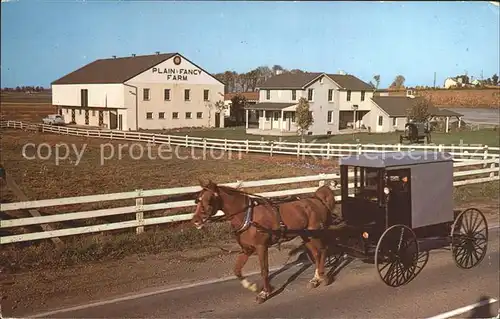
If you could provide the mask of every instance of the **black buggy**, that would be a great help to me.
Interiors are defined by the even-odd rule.
[[[453,259],[458,267],[468,270],[482,262],[487,250],[488,232],[487,222],[482,212],[472,207],[461,212],[455,212],[453,208],[453,161],[448,153],[410,152],[396,152],[394,153],[371,153],[356,155],[340,159],[341,216],[339,224],[331,227],[333,247],[329,254],[329,259],[339,255],[347,254],[353,257],[373,260],[381,279],[389,286],[396,287],[406,284],[419,274],[419,248],[425,241],[441,242],[438,248],[450,247]]]
[[[430,127],[429,122],[425,121],[426,122],[416,121],[411,121],[407,123],[406,122],[405,127],[404,134],[400,135],[400,141],[401,145],[405,139],[411,143],[415,143],[426,142],[427,144],[431,142],[431,131]]]

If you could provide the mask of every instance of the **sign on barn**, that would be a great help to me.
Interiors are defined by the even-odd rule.
[[[152,69],[152,73],[155,74],[164,75],[167,80],[188,81],[188,77],[193,76],[198,76],[203,72],[199,69],[186,69],[182,68],[178,69],[172,68],[163,68],[153,67]]]

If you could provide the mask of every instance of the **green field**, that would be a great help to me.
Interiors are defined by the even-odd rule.
[[[435,132],[432,133],[432,141],[434,144],[455,145],[466,144],[496,146],[500,146],[500,136],[498,130],[490,129],[485,129],[474,131],[463,131],[447,133]],[[164,134],[199,137],[239,140],[273,140],[278,141],[281,137],[273,136],[252,135],[246,134],[244,127],[228,127],[230,128],[206,129],[188,129],[170,130]],[[366,144],[370,143],[385,144],[394,144],[399,142],[399,138],[400,132],[395,132],[391,133],[363,133],[328,136],[306,136],[306,142],[329,143],[357,143]],[[286,136],[281,138],[281,141],[296,142],[300,140],[300,136]]]

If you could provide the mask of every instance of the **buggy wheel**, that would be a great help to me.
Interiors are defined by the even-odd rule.
[[[459,214],[452,225],[451,234],[451,251],[455,262],[458,267],[464,269],[471,269],[480,263],[484,258],[487,252],[488,234],[488,227],[486,219],[482,212],[475,208],[469,208]]]
[[[378,242],[375,253],[375,263],[379,275],[383,282],[392,287],[398,287],[406,284],[412,280],[416,275],[419,256],[419,248],[416,236],[413,230],[406,226],[398,224],[390,227],[382,234]]]

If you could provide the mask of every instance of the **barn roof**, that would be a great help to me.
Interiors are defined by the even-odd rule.
[[[307,85],[322,75],[324,75],[328,77],[338,84],[342,89],[351,90],[373,90],[373,87],[352,75],[330,74],[319,72],[306,72],[304,73],[285,73],[271,77],[266,82],[259,86],[259,89],[303,89]]]
[[[165,53],[163,54],[145,55],[139,56],[121,57],[105,59],[98,59],[66,75],[51,83],[53,84],[95,84],[118,83],[122,83],[164,61],[178,54],[179,53]]]
[[[379,168],[390,167],[412,165],[437,162],[448,162],[453,161],[451,156],[448,152],[425,151],[403,151],[399,152],[391,152],[369,153],[365,153],[343,157],[341,157],[339,161],[341,166],[342,165],[369,167]]]

